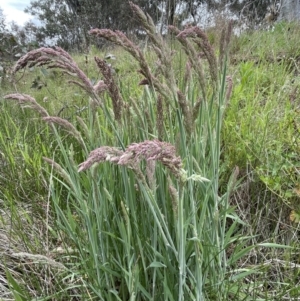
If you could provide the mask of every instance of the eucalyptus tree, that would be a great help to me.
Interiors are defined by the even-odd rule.
[[[76,47],[76,48],[83,43],[83,39],[84,35],[82,33],[84,29],[81,25],[77,14],[74,14],[66,2],[67,1],[55,0],[40,0],[38,1],[31,1],[30,6],[25,9],[25,12],[29,13],[41,22],[40,30],[49,40],[54,41],[59,45],[68,49]]]
[[[18,42],[16,38],[11,32],[7,26],[5,16],[2,9],[0,7],[0,77],[1,77],[4,70],[4,62],[6,62],[12,60],[17,50],[16,46],[18,46]]]
[[[91,28],[106,28],[131,32],[140,32],[140,25],[133,16],[129,6],[128,0],[32,0],[29,6],[25,11],[33,15],[42,22],[41,34],[56,42],[59,45],[68,50],[73,49],[81,50],[86,48],[90,43],[91,38],[88,33]],[[226,10],[246,19],[250,19],[255,22],[259,22],[263,19],[267,12],[267,7],[282,0],[133,0],[131,1],[140,6],[142,10],[148,13],[157,25],[163,28],[168,25],[176,25],[180,27],[183,20],[192,20],[198,22],[197,16],[202,14],[198,12],[205,6],[205,9],[212,12]]]
[[[5,17],[3,11],[2,7],[1,9],[0,7],[0,34],[5,28]]]
[[[51,39],[55,40],[57,44],[67,49],[81,49],[85,47],[89,44],[90,38],[88,31],[93,28],[105,28],[116,29],[126,31],[140,26],[132,16],[128,2],[123,0],[113,0],[109,1],[105,0],[33,0],[25,11],[36,17],[42,22],[41,31]],[[160,1],[154,0],[137,0],[137,4],[145,11],[156,21],[159,19],[160,11],[158,7]]]

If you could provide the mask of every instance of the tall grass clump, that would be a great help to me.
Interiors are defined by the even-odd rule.
[[[50,244],[44,254],[27,254],[23,256],[47,268],[60,281],[55,281],[50,290],[44,282],[32,281],[29,291],[21,277],[14,276],[11,269],[7,269],[7,277],[14,295],[23,300],[33,295],[41,300],[64,300],[67,293],[69,300],[211,300],[245,299],[248,292],[255,288],[252,282],[243,282],[243,278],[255,272],[255,267],[240,267],[240,259],[254,247],[246,245],[248,239],[239,234],[241,227],[247,226],[235,213],[228,203],[237,181],[238,169],[234,170],[221,194],[219,185],[220,173],[221,132],[224,113],[229,102],[232,88],[232,78],[226,74],[227,55],[231,32],[231,23],[222,32],[219,49],[213,49],[204,31],[197,27],[188,27],[183,30],[173,27],[168,28],[178,43],[173,48],[158,34],[152,19],[137,6],[130,3],[135,16],[143,27],[151,42],[151,51],[155,58],[155,62],[149,60],[141,49],[122,32],[105,29],[92,29],[90,34],[107,40],[123,48],[139,64],[140,82],[132,83],[132,95],[124,95],[111,68],[101,57],[95,57],[96,66],[100,70],[102,78],[94,84],[62,48],[42,48],[29,52],[16,63],[14,73],[26,67],[41,66],[51,69],[58,69],[68,77],[67,85],[72,84],[82,89],[86,101],[83,115],[68,119],[52,115],[31,96],[18,93],[7,95],[4,99],[14,99],[36,111],[49,128],[54,145],[43,159],[47,165],[49,197],[48,214],[52,221],[47,224]],[[174,61],[175,56],[181,57],[182,77],[177,79]],[[134,91],[144,87],[138,98]]]

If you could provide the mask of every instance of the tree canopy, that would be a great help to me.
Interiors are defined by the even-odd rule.
[[[65,48],[78,48],[85,47],[89,42],[88,31],[93,28],[108,28],[128,31],[138,27],[136,21],[131,16],[131,12],[127,1],[121,0],[106,1],[92,0],[39,0],[37,1],[32,1],[26,11],[43,22],[41,30],[45,35],[51,39],[55,39],[57,43]],[[140,7],[150,15],[153,19],[157,21],[159,16],[158,1],[152,0],[139,0],[138,3]]]
[[[90,43],[91,38],[88,34],[89,30],[95,28],[107,28],[124,31],[128,33],[136,33],[140,32],[140,25],[133,16],[129,4],[129,0],[32,0],[30,5],[24,10],[42,23],[38,30],[34,29],[39,41],[53,41],[58,45],[68,50],[73,49],[84,50]],[[275,0],[131,0],[140,7],[156,22],[159,31],[165,29],[167,25],[175,25],[179,27],[186,21],[198,24],[200,20],[206,12],[213,12],[226,10],[239,17],[251,19],[258,22],[263,19],[267,11],[267,7],[271,4],[278,2]],[[0,13],[0,33],[2,30],[3,25]],[[35,24],[31,24],[31,30]]]

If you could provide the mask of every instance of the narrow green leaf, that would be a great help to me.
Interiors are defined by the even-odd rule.
[[[15,280],[12,276],[10,272],[7,269],[6,272],[7,279],[11,288],[11,290],[13,294],[16,301],[24,301],[29,300],[24,296],[24,292],[23,292],[21,287],[20,286]]]
[[[273,243],[260,243],[262,244],[258,244],[257,246],[262,247],[279,248],[291,249],[293,247],[285,245],[284,245]]]
[[[157,261],[153,262],[147,267],[150,268],[152,267],[153,268],[160,268],[162,267],[166,268],[167,266],[160,262],[155,262]]]
[[[238,272],[238,273],[231,276],[230,279],[230,280],[235,281],[240,280],[238,279],[242,279],[249,275],[256,273],[257,273],[257,270],[253,269],[243,269],[235,271]]]
[[[252,249],[254,248],[254,246],[251,246],[247,247],[236,253],[233,253],[233,254],[228,261],[228,265],[233,264],[245,255]]]

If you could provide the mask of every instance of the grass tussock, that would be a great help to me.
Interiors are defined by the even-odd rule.
[[[275,300],[296,300],[299,296],[299,240],[297,234],[300,217],[298,200],[299,196],[298,89],[297,41],[286,43],[287,36],[294,37],[297,25],[278,24],[273,31],[255,32],[232,38],[232,23],[218,31],[219,43],[200,28],[188,26],[182,30],[170,26],[173,38],[170,42],[157,34],[152,19],[132,3],[132,10],[147,34],[150,45],[137,45],[123,33],[106,29],[92,29],[90,34],[113,43],[112,54],[100,53],[94,49],[86,56],[72,56],[60,48],[41,48],[29,52],[18,61],[12,71],[14,75],[13,86],[6,82],[1,99],[0,161],[2,172],[0,179],[0,252],[3,259],[0,263],[0,295],[3,300]],[[289,54],[289,59],[275,60],[283,52]]]

